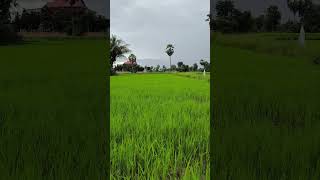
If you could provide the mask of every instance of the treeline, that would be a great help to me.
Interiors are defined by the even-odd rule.
[[[89,12],[72,15],[63,10],[54,12],[50,12],[48,8],[43,7],[40,12],[35,12],[31,11],[23,10],[22,14],[16,14],[15,19],[14,17],[13,23],[16,29],[20,31],[25,31],[30,32],[34,31],[49,32],[61,32],[66,33],[70,35],[73,34],[78,35],[84,32],[105,32],[109,26],[109,22],[104,16],[98,15],[94,12],[90,11]]]
[[[306,31],[309,32],[320,32],[320,6],[313,3],[312,0],[288,0],[287,4],[289,8],[292,12],[295,18],[291,19],[284,23],[281,23],[282,14],[279,9],[276,5],[272,5],[266,8],[265,13],[257,17],[253,16],[250,11],[242,11],[235,8],[234,1],[230,0],[220,0],[216,3],[215,10],[215,17],[211,16],[210,22],[210,26],[212,30],[226,33],[241,32],[239,33],[256,32],[299,32],[301,25],[303,24]]]
[[[210,72],[210,63],[204,60],[201,60],[200,63],[201,67],[196,63],[190,66],[191,65],[187,65],[182,62],[178,62],[177,65],[173,65],[172,64],[171,69],[163,65],[163,66],[158,65],[156,66],[145,66],[143,67],[137,64],[131,65],[128,64],[118,65],[114,67],[114,70],[119,72],[123,71],[124,72],[130,72],[134,73],[139,72],[167,72],[171,71],[184,72],[202,72],[205,70],[206,72]]]
[[[50,12],[48,8],[45,7],[40,10],[25,10],[21,13],[13,13],[18,5],[16,0],[1,0],[0,7],[0,44],[6,43],[4,44],[15,42],[21,40],[21,37],[17,36],[17,32],[22,31],[26,31],[30,32],[34,31],[49,32],[61,32],[66,33],[70,35],[80,35],[84,32],[106,32],[110,24],[109,20],[104,17],[105,16],[98,15],[94,12],[89,10],[82,13],[67,12],[63,10],[60,11]]]

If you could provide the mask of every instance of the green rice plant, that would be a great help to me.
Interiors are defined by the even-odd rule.
[[[281,55],[285,56],[294,57],[307,58],[311,62],[315,58],[320,56],[318,48],[319,44],[320,34],[318,33],[306,33],[306,39],[307,39],[305,48],[301,48],[298,41],[299,34],[293,33],[261,33],[239,34],[224,34],[214,33],[213,35],[215,43],[221,46],[233,47],[238,48],[249,50],[256,52],[272,55]]]
[[[286,179],[290,180],[301,179],[319,179],[320,175],[319,167],[320,137],[318,131],[320,127],[320,95],[320,67],[311,63],[308,59],[312,54],[302,54],[293,57],[279,51],[273,54],[263,50],[256,50],[260,47],[264,48],[270,45],[274,48],[273,44],[268,43],[272,40],[265,39],[266,46],[254,39],[257,35],[247,34],[252,37],[247,40],[240,35],[234,35],[235,38],[226,43],[233,41],[230,45],[221,44],[217,41],[212,41],[212,59],[215,63],[215,71],[212,75],[214,84],[213,89],[214,111],[212,124],[213,128],[211,143],[211,166],[215,174],[211,174],[211,178],[220,180],[229,179]],[[319,42],[313,41],[307,41],[308,47],[315,49],[320,46]],[[252,48],[244,48],[247,42],[252,43]],[[291,49],[292,45],[279,44],[285,48]],[[276,34],[269,34],[268,38]]]
[[[25,41],[24,44],[5,46],[0,46],[0,171],[0,179],[102,179],[107,178],[107,167],[108,163],[107,156],[107,141],[106,86],[107,80],[105,76],[106,40],[41,40]]]
[[[183,77],[176,74],[125,74],[111,77],[111,179],[209,179],[209,121],[210,109],[209,82],[187,77]]]

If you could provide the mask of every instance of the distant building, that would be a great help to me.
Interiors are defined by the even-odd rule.
[[[53,0],[46,3],[43,7],[35,9],[25,9],[23,13],[32,15],[37,17],[32,19],[38,19],[38,17],[42,17],[40,21],[40,24],[36,25],[29,25],[25,23],[23,28],[22,26],[19,31],[27,32],[25,31],[40,32],[52,32],[61,31],[64,27],[69,33],[71,28],[68,30],[66,29],[71,26],[74,33],[80,32],[97,32],[98,27],[103,26],[100,30],[105,28],[105,32],[109,30],[102,25],[101,24],[101,20],[97,23],[92,20],[92,17],[88,17],[87,19],[80,19],[88,16],[94,16],[97,18],[104,17],[99,15],[94,11],[93,11],[88,8],[83,0]],[[106,23],[109,28],[109,21],[107,18]],[[37,23],[36,21],[31,23]]]
[[[50,12],[54,12],[62,10],[66,12],[71,12],[69,13],[78,12],[83,12],[88,11],[88,9],[84,1],[82,0],[52,0],[54,1],[47,2],[42,8],[30,9],[26,9],[26,12],[29,13],[40,13],[43,9],[47,8]]]
[[[53,12],[57,11],[61,11],[61,10],[65,12],[72,13],[84,13],[88,11],[90,11],[89,10],[86,5],[84,1],[82,0],[55,0],[51,2],[49,2],[42,8],[48,8],[49,11]]]
[[[132,62],[128,60],[124,62],[123,65],[131,65],[129,66],[133,65],[137,65],[137,62]]]

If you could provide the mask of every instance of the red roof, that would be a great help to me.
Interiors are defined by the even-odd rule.
[[[60,8],[71,7],[86,8],[86,6],[83,0],[74,0],[75,2],[72,6],[71,3],[72,0],[55,0],[51,2],[49,2],[45,5],[50,8]]]
[[[124,64],[129,65],[134,65],[138,63],[134,62],[132,64],[132,62],[128,60],[129,61],[124,62]]]

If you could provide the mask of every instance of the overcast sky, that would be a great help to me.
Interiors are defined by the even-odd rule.
[[[93,10],[104,16],[109,17],[108,15],[109,7],[109,1],[111,0],[84,0],[89,9]],[[19,6],[22,8],[28,9],[33,8],[39,8],[46,4],[46,2],[50,1],[54,1],[52,0],[18,0]]]
[[[209,25],[205,20],[210,8],[210,0],[151,0],[111,0],[111,10],[110,15],[111,25],[110,33],[116,35],[128,43],[131,50],[137,57],[138,64],[145,65],[162,65],[169,66],[169,58],[165,53],[166,44],[172,43],[175,47],[175,52],[172,58],[172,64],[177,64],[178,61],[182,61],[187,64],[199,63],[200,59],[210,60],[210,40]]]

